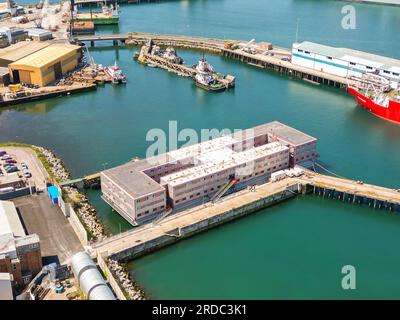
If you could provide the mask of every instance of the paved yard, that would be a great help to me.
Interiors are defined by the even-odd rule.
[[[75,253],[84,249],[71,226],[59,207],[51,204],[46,193],[38,195],[21,197],[13,200],[20,214],[26,229],[29,234],[34,233],[38,234],[40,239],[42,255],[45,263],[53,262],[58,260],[62,265]]]

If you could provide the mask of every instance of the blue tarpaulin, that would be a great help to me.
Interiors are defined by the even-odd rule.
[[[57,204],[58,202],[59,192],[56,186],[49,186],[47,189],[48,193],[53,204]]]

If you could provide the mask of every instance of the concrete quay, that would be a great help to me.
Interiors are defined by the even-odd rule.
[[[192,208],[170,216],[156,223],[151,223],[107,239],[92,246],[94,256],[101,254],[105,254],[115,260],[130,260],[137,257],[196,234],[237,218],[241,217],[292,197],[298,193],[299,184],[296,179],[289,178],[284,180],[259,186],[252,190],[247,189],[224,198],[215,204],[209,203]]]
[[[281,180],[257,186],[253,189],[248,189],[226,196],[216,203],[207,203],[167,217],[159,221],[145,225],[107,239],[92,245],[92,251],[93,257],[102,254],[118,261],[128,261],[158,249],[235,219],[252,213],[300,194],[312,193],[355,204],[367,204],[376,208],[384,208],[390,211],[400,211],[400,191],[364,183],[352,180],[328,176],[305,170],[304,174],[298,177],[287,177]]]

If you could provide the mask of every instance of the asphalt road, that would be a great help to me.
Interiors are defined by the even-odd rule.
[[[76,252],[84,250],[79,240],[68,221],[58,206],[51,203],[46,193],[38,195],[21,197],[13,200],[19,212],[26,230],[30,234],[35,233],[39,235],[41,246],[41,250],[44,264],[57,261],[63,264]]]

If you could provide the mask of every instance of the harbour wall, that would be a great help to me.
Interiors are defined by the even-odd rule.
[[[230,221],[252,213],[300,194],[312,193],[324,197],[335,199],[352,204],[366,204],[375,209],[383,209],[396,214],[400,211],[400,189],[387,188],[352,180],[324,175],[303,169],[306,171],[301,176],[291,177],[257,186],[258,187],[244,190],[226,196],[215,203],[207,203],[173,214],[159,221],[147,224],[92,245],[93,254],[103,253],[117,261],[128,261],[204,231]]]
[[[255,212],[267,207],[296,196],[298,192],[302,190],[302,185],[295,182],[294,184],[287,186],[286,189],[273,194],[270,194],[257,200],[235,208],[226,210],[220,213],[201,220],[195,220],[191,223],[183,227],[179,227],[165,231],[163,235],[154,238],[148,241],[135,245],[113,254],[110,257],[115,260],[122,261],[128,261],[138,257],[174,243],[178,241],[192,236],[220,225]]]
[[[102,272],[112,289],[116,296],[119,300],[127,300],[123,290],[122,290],[110,269],[108,267],[106,261],[107,257],[103,257],[101,254],[97,254],[97,261],[98,265]]]

